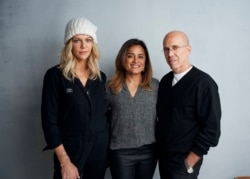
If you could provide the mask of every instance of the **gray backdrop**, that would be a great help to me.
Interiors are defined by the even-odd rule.
[[[250,58],[250,0],[158,0],[154,1],[144,0],[108,0],[104,1],[90,0],[1,0],[0,5],[0,127],[0,179],[16,178],[25,179],[39,179],[52,178],[52,151],[42,152],[45,143],[41,127],[40,111],[42,80],[45,72],[49,67],[58,63],[58,54],[63,45],[64,28],[68,20],[77,16],[83,16],[89,19],[98,26],[98,40],[101,53],[101,59],[100,64],[103,71],[109,76],[114,72],[114,60],[118,50],[125,40],[135,37],[143,39],[148,46],[153,66],[154,76],[159,79],[170,70],[161,51],[163,37],[168,31],[176,29],[185,31],[189,36],[193,49],[190,62],[198,67],[207,72],[216,80],[220,88],[223,115],[222,120],[222,135],[218,147],[212,148],[205,158],[199,177],[203,179],[231,179],[236,175],[250,175],[250,156],[249,152],[250,142],[249,128],[250,124],[249,94],[250,88],[249,72]],[[159,179],[158,169],[156,171],[154,179]],[[108,170],[106,179],[111,178]]]

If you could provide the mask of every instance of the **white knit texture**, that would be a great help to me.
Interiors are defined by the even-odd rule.
[[[75,18],[70,20],[67,25],[65,29],[65,33],[64,42],[66,45],[66,42],[74,36],[79,34],[83,34],[88,35],[92,37],[95,43],[97,43],[96,30],[97,32],[97,26],[96,26],[88,20],[84,18],[80,17],[81,18]]]

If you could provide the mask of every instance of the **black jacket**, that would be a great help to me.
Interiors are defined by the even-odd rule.
[[[78,152],[87,153],[86,151],[90,150],[91,145],[94,141],[94,136],[99,134],[108,133],[107,121],[105,115],[106,111],[105,92],[105,86],[106,78],[105,74],[101,72],[102,80],[101,82],[98,78],[94,80],[88,80],[85,87],[81,84],[80,80],[76,78],[74,81],[70,81],[64,77],[57,65],[47,71],[44,77],[42,95],[42,103],[41,107],[42,121],[42,125],[47,145],[43,150],[52,149],[62,144],[63,144],[67,152],[70,156],[77,155]],[[104,138],[107,142],[108,138]],[[104,137],[108,135],[103,135]]]

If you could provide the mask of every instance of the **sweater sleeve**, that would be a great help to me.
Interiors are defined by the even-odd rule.
[[[220,129],[221,111],[220,96],[219,98],[218,88],[217,84],[211,79],[207,77],[200,85],[197,94],[197,111],[198,121],[200,126],[200,130],[198,131],[198,135],[196,136],[192,150],[195,153],[200,156],[204,155],[208,153],[210,147],[214,147],[218,144],[220,135],[221,133]]]
[[[44,77],[42,93],[41,115],[42,117],[42,126],[44,133],[45,139],[47,143],[47,146],[43,149],[45,150],[52,149],[58,146],[62,143],[62,141],[58,125],[58,115],[59,95],[59,78],[57,74],[55,69],[51,69],[46,72],[46,73]]]

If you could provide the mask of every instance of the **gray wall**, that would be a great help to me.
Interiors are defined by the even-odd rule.
[[[223,114],[222,121],[222,135],[218,147],[212,148],[206,157],[200,174],[201,179],[231,179],[236,175],[250,175],[250,136],[249,132],[250,120],[250,111],[249,107],[250,93],[249,67],[250,63],[250,0],[244,0],[158,0],[154,1],[144,0],[128,0],[124,1],[110,0],[103,1],[93,0],[24,0],[20,1],[14,0],[0,0],[0,7],[0,131],[0,179],[16,178],[27,179],[34,178],[38,179],[51,178],[52,174],[52,152],[41,152],[45,144],[41,128],[40,115],[41,92],[43,76],[47,68],[58,63],[58,54],[63,45],[64,26],[71,17],[82,16],[87,17],[98,26],[98,39],[102,57],[100,63],[103,71],[109,76],[114,72],[114,59],[118,50],[123,42],[128,39],[134,37],[143,39],[148,46],[153,64],[154,76],[159,79],[169,70],[161,51],[162,45],[162,39],[166,32],[175,29],[184,30],[189,36],[193,49],[191,57],[191,63],[209,73],[217,82],[220,88]],[[156,171],[154,179],[159,179],[158,171]],[[108,171],[106,178],[110,178]]]

